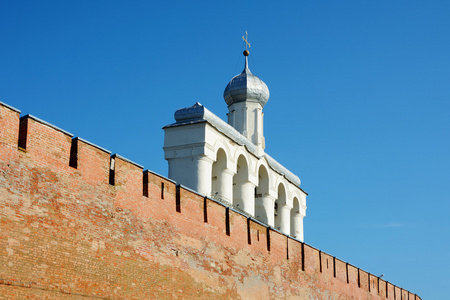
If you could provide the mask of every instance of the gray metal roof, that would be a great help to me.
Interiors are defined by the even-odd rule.
[[[245,67],[241,74],[234,76],[225,88],[223,96],[228,106],[232,105],[234,103],[242,102],[246,101],[255,102],[259,102],[263,107],[267,102],[270,95],[269,90],[267,86],[261,79],[256,76],[252,74],[248,67],[248,60],[246,55],[245,60]]]
[[[176,110],[175,115],[176,123],[171,124],[162,128],[167,128],[181,126],[203,122],[207,122],[219,131],[240,145],[244,145],[249,152],[259,158],[265,157],[269,165],[273,170],[282,175],[289,181],[299,187],[301,183],[299,178],[267,154],[265,153],[261,156],[257,155],[257,146],[254,144],[230,125],[214,114],[197,101],[193,106]]]

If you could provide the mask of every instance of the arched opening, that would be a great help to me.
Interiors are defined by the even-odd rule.
[[[221,147],[217,153],[217,157],[215,161],[212,166],[212,176],[211,193],[211,197],[219,200],[223,200],[231,203],[231,175],[227,167],[227,157],[225,152]]]
[[[237,161],[236,173],[233,178],[233,204],[235,207],[253,215],[254,212],[253,207],[254,198],[253,185],[249,180],[249,175],[248,164],[244,155],[240,155]]]
[[[278,186],[278,196],[274,204],[274,211],[275,227],[281,231],[286,234],[290,234],[290,223],[289,218],[290,220],[289,208],[287,205],[286,191],[285,187],[281,182]]]
[[[297,197],[294,197],[293,202],[293,207],[291,211],[291,218],[290,216],[291,222],[291,229],[290,227],[291,232],[290,235],[302,241],[303,241],[303,219],[300,213],[300,203]]]
[[[269,176],[266,167],[263,165],[261,165],[258,170],[258,185],[255,189],[255,217],[259,220],[268,224],[269,222],[269,217],[272,213],[269,214],[269,211],[264,204],[264,199],[271,200],[266,198],[269,196]],[[269,203],[268,207],[271,207],[273,203]]]

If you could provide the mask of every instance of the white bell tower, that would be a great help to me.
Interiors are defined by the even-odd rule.
[[[227,123],[197,102],[193,106],[180,109],[175,112],[175,123],[165,126],[164,153],[169,165],[169,178],[197,192],[260,221],[290,236],[303,240],[303,219],[306,214],[306,192],[300,188],[301,181],[297,176],[284,167],[265,152],[265,144],[263,132],[263,108],[269,98],[269,90],[266,84],[249,70],[248,63],[249,50],[244,50],[245,66],[243,71],[232,78],[225,88],[223,95],[229,111]],[[243,36],[245,42],[249,45],[247,41]]]
[[[251,73],[248,67],[248,60],[249,50],[244,50],[245,62],[245,67],[241,74],[234,76],[225,88],[224,94],[224,98],[228,106],[229,111],[228,116],[228,123],[249,140],[258,147],[261,152],[265,148],[265,144],[263,132],[263,114],[262,110],[269,98],[270,94],[267,85],[259,78]]]

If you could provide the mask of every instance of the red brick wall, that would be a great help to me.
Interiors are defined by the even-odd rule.
[[[178,186],[172,181],[148,171],[143,171],[142,167],[117,155],[110,156],[109,152],[81,139],[72,139],[70,134],[30,116],[19,119],[19,112],[0,103],[0,299],[73,299],[86,298],[143,299],[165,298],[202,299],[271,299],[285,298],[310,299],[421,299],[414,295],[308,245],[299,242],[216,202]],[[111,158],[114,159],[114,171],[110,172]],[[19,149],[19,139],[25,149]],[[114,182],[109,180],[114,173]]]

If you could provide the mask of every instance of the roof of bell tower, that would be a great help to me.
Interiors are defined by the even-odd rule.
[[[225,88],[223,96],[228,106],[229,106],[235,103],[247,101],[254,102],[259,102],[263,107],[267,102],[270,95],[269,90],[266,84],[258,77],[252,74],[248,67],[248,59],[249,51],[245,49],[244,53],[245,59],[245,66],[243,71],[238,75],[234,76]]]

